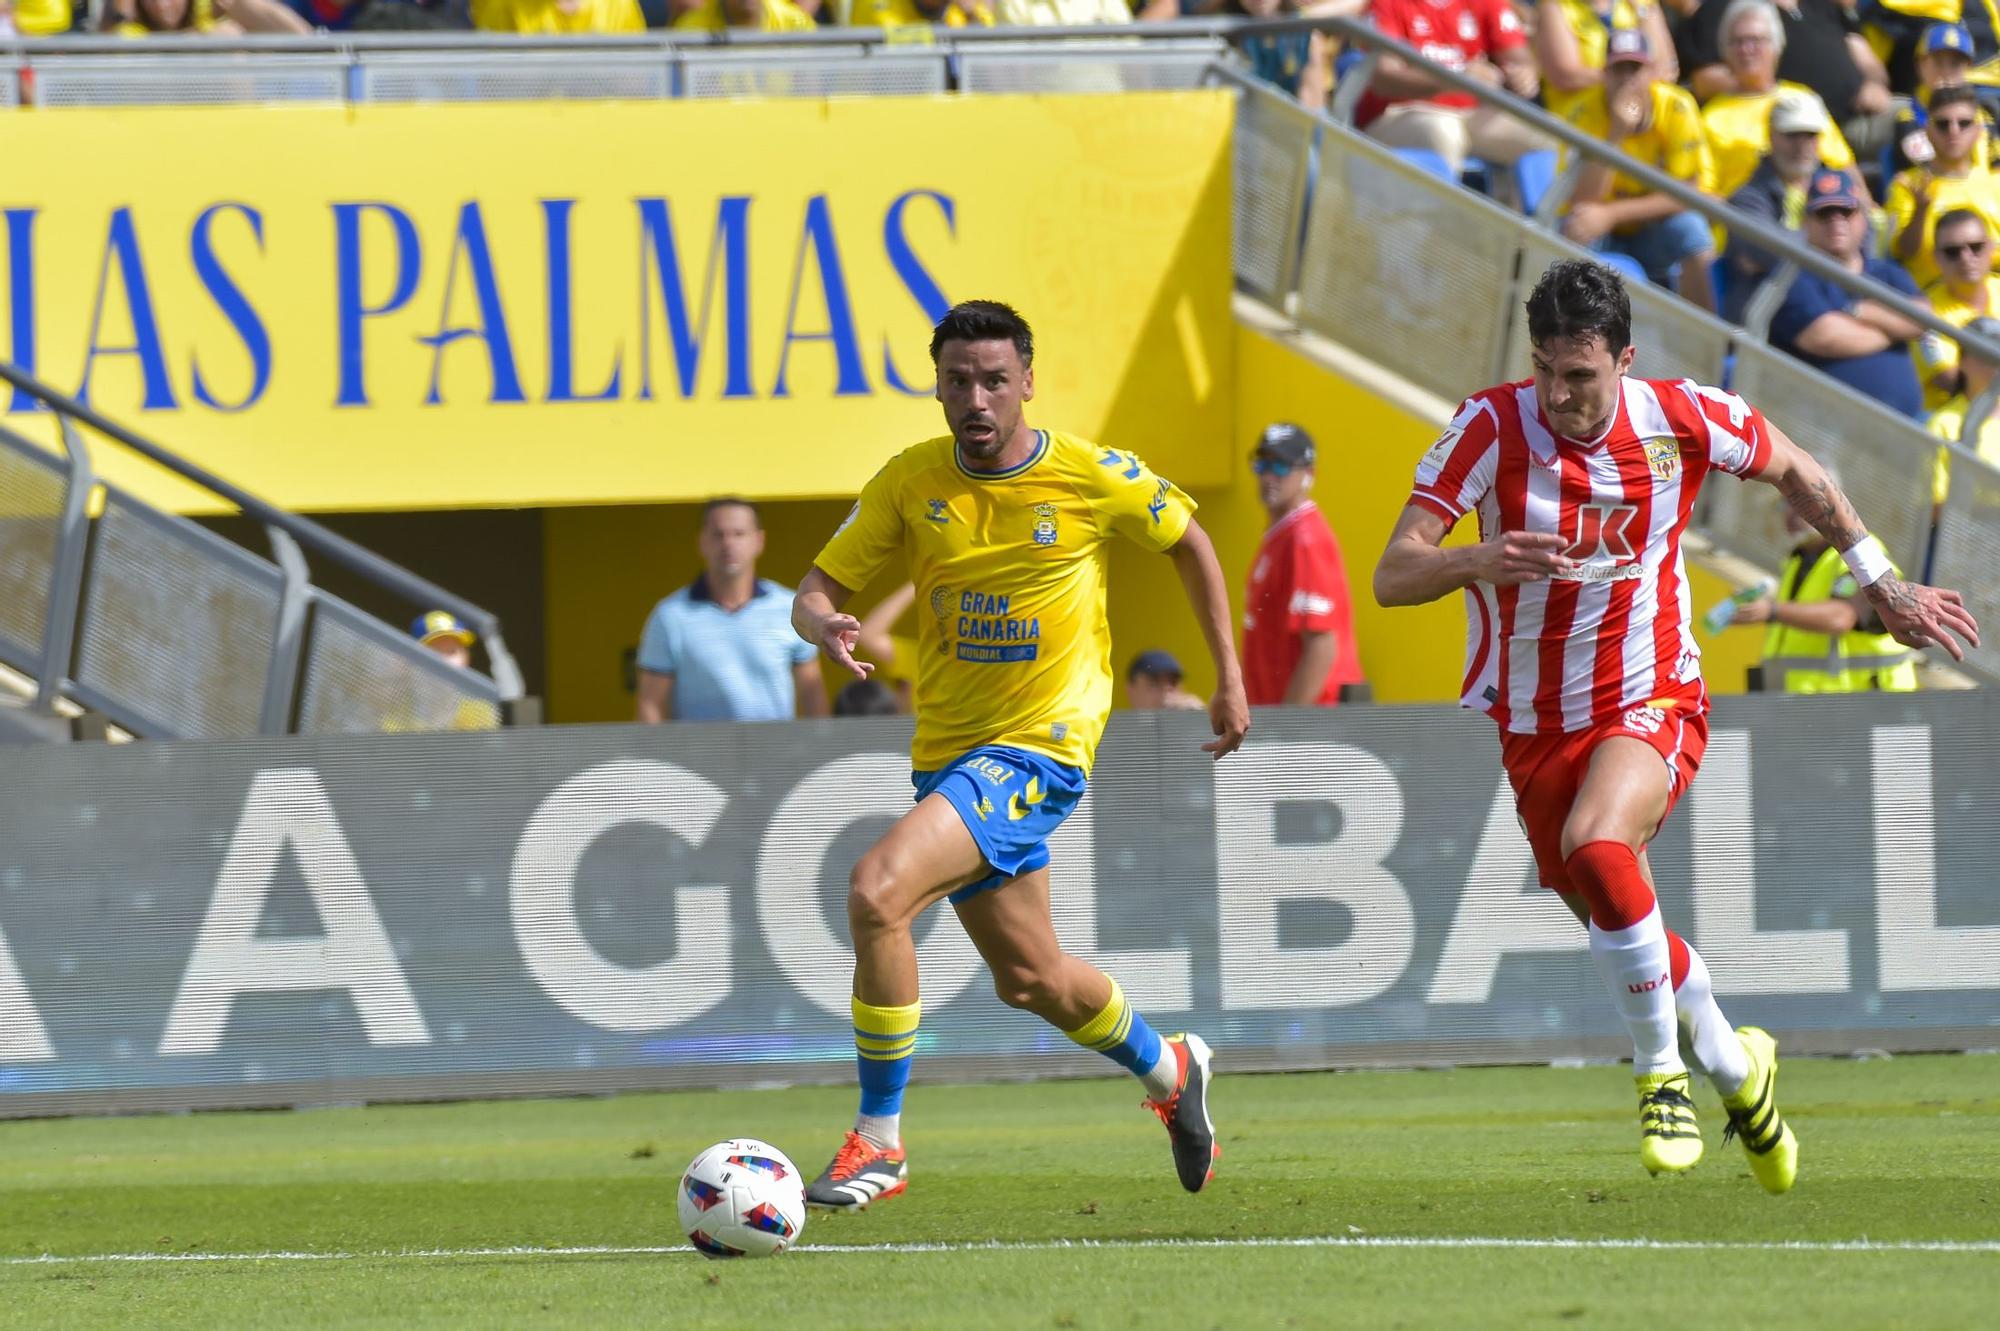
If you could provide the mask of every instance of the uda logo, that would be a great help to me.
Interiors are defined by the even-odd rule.
[[[1032,539],[1035,544],[1043,546],[1055,545],[1057,538],[1057,506],[1051,502],[1043,502],[1035,505],[1033,511],[1037,520],[1033,529]]]

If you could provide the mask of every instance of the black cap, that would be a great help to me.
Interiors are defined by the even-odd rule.
[[[1268,457],[1297,466],[1312,466],[1317,452],[1310,436],[1301,426],[1287,422],[1276,422],[1266,427],[1259,437],[1255,450],[1255,455]]]
[[[1132,660],[1127,672],[1127,682],[1141,676],[1168,676],[1177,683],[1185,676],[1178,660],[1168,652],[1160,649],[1150,649],[1141,652]]]

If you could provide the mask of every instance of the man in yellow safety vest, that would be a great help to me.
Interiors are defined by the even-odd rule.
[[[1731,619],[1732,624],[1767,625],[1762,676],[1765,691],[1801,693],[1838,693],[1917,690],[1916,653],[1885,632],[1838,551],[1805,526],[1788,508],[1785,517],[1787,533],[1798,541],[1782,568],[1775,593],[1740,606]]]

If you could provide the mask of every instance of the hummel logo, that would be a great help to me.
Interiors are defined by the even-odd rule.
[[[1024,792],[1010,796],[1008,813],[1011,821],[1018,821],[1026,818],[1034,806],[1039,805],[1046,797],[1046,792],[1041,788],[1038,777],[1031,777]]]
[[[932,499],[927,501],[929,510],[925,520],[939,524],[947,524],[949,520],[947,501],[942,499]]]

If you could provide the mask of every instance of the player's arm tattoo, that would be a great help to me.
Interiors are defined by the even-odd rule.
[[[1838,550],[1845,550],[1868,536],[1866,528],[1849,500],[1824,472],[1811,479],[1801,476],[1795,468],[1785,479],[1780,488],[1789,505],[1800,518]]]
[[[1823,472],[1811,479],[1801,476],[1795,468],[1783,481],[1780,491],[1796,514],[1836,549],[1844,551],[1867,537],[1868,533],[1857,512],[1842,490]],[[1917,597],[1909,585],[1891,571],[1866,588],[1864,593],[1873,605],[1905,613],[1913,612],[1917,607]]]

